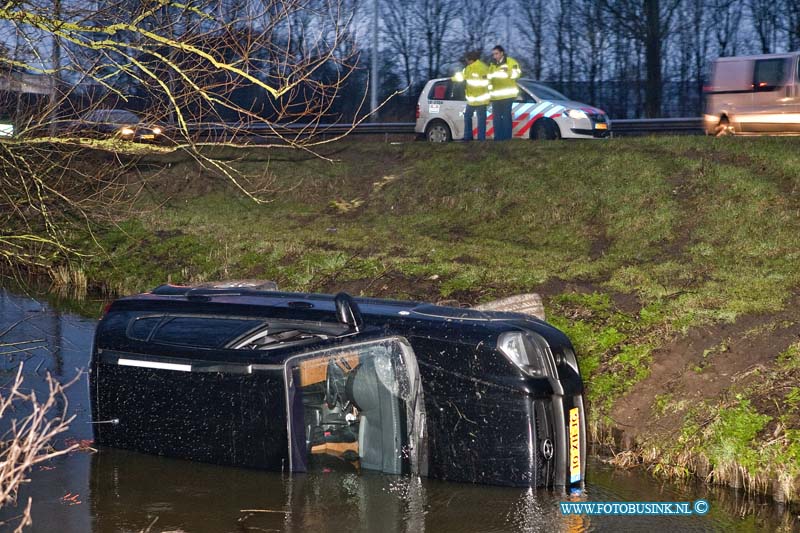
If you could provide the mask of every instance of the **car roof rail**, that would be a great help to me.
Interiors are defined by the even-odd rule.
[[[336,316],[340,323],[348,326],[353,332],[359,332],[363,326],[363,319],[359,308],[355,300],[348,294],[344,292],[340,292],[334,297]]]

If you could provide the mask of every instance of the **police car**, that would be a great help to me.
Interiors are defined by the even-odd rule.
[[[543,84],[529,79],[519,79],[520,93],[512,107],[513,127],[513,138],[548,139],[571,138],[577,139],[604,138],[610,135],[611,123],[605,112],[589,105],[571,100],[566,96]],[[464,84],[451,81],[448,77],[428,81],[418,100],[415,131],[431,142],[444,142],[463,139],[465,99]],[[493,138],[493,120],[491,104],[487,111],[486,138]],[[472,137],[477,138],[477,121],[472,121],[475,126]]]

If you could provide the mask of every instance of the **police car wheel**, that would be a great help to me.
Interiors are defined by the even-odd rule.
[[[547,118],[543,118],[536,121],[531,129],[531,139],[538,140],[556,140],[560,138],[560,131],[557,124],[551,119]]]
[[[450,129],[447,124],[442,121],[438,120],[429,124],[426,130],[426,139],[430,142],[448,142],[452,139],[452,135]]]

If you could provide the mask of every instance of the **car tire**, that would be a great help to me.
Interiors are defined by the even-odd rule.
[[[727,117],[723,116],[720,119],[717,125],[714,130],[715,137],[720,137],[733,135],[734,131]]]
[[[556,140],[561,138],[559,127],[551,118],[541,118],[534,123],[530,135],[531,139],[536,140]]]
[[[440,143],[452,141],[452,134],[448,124],[441,120],[432,121],[426,128],[425,135],[427,142],[436,142]]]

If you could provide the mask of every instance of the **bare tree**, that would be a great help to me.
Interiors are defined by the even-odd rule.
[[[456,13],[450,0],[416,0],[414,8],[415,18],[421,30],[422,38],[422,53],[425,63],[427,79],[435,78],[443,73],[444,56],[447,45],[446,37],[451,27],[451,23]]]
[[[271,133],[296,146],[308,140],[308,129],[299,137],[273,126],[293,120],[318,121],[329,107],[338,90],[354,68],[354,58],[341,55],[341,42],[350,17],[336,0],[273,0],[245,5],[229,0],[187,5],[175,2],[131,2],[120,0],[105,3],[99,10],[57,14],[27,0],[0,7],[0,21],[49,35],[58,46],[52,49],[90,51],[93,61],[70,60],[71,76],[91,80],[122,100],[128,99],[131,82],[150,100],[160,102],[175,115],[178,135],[191,139],[189,124],[194,120],[227,114],[263,123]],[[271,105],[270,113],[260,112],[231,96],[243,86],[262,92]],[[63,70],[54,60],[52,69],[43,69],[50,76],[61,76]],[[30,38],[30,49],[39,50],[41,44]],[[16,63],[12,58],[0,58],[7,63]]]
[[[515,19],[515,27],[517,34],[522,40],[523,46],[529,53],[529,68],[532,78],[541,79],[545,76],[545,56],[548,50],[547,46],[550,36],[548,29],[550,28],[550,2],[545,0],[517,0],[512,9],[519,15]]]
[[[383,33],[389,49],[393,51],[397,58],[403,81],[406,87],[414,87],[418,81],[422,49],[422,34],[415,10],[417,0],[392,0],[382,2]]]
[[[661,115],[662,93],[662,79],[663,71],[662,66],[665,48],[664,44],[671,30],[675,13],[682,0],[601,0],[605,8],[613,18],[615,24],[641,45],[644,49],[646,77],[645,90],[645,113],[647,117],[657,117]]]
[[[581,61],[584,66],[584,75],[589,84],[589,95],[590,101],[594,102],[597,96],[597,86],[605,70],[605,66],[608,59],[606,53],[610,43],[609,26],[606,21],[607,15],[603,9],[601,3],[596,0],[575,0],[576,13],[581,20],[591,21],[591,31],[581,33],[578,35]]]
[[[491,0],[458,0],[454,6],[459,12],[459,16],[463,30],[463,41],[456,38],[456,42],[460,45],[463,52],[478,51],[485,53],[487,47],[497,40],[496,32],[497,16],[500,12],[506,10],[507,6],[503,1]]]
[[[102,0],[90,6],[57,2],[58,10],[37,0],[21,0],[0,5],[0,27],[4,36],[18,36],[21,43],[14,55],[0,54],[0,66],[33,71],[53,81],[54,91],[48,102],[40,101],[40,109],[19,123],[19,138],[0,142],[0,257],[6,264],[40,268],[82,253],[68,245],[64,235],[73,224],[109,220],[134,188],[127,181],[140,153],[182,150],[216,174],[229,180],[244,194],[257,201],[262,199],[227,162],[209,157],[203,149],[204,131],[214,131],[214,140],[232,143],[259,141],[268,147],[311,149],[326,140],[316,136],[320,124],[332,111],[336,96],[357,67],[358,51],[348,44],[355,0],[207,0],[186,4],[171,0]],[[120,106],[137,108],[147,123],[174,123],[169,132],[172,146],[143,145],[109,138],[92,142],[106,156],[84,148],[82,118],[87,110]],[[221,129],[203,130],[208,122],[221,124]]]
[[[753,24],[754,29],[760,45],[760,52],[765,53],[775,52],[778,38],[779,26],[778,22],[779,18],[780,4],[774,0],[748,0],[747,5]]]
[[[576,38],[574,31],[573,19],[575,11],[575,0],[557,0],[554,13],[556,32],[556,48],[558,60],[558,67],[557,78],[560,83],[566,81],[571,82],[575,80],[576,66],[575,58],[576,54]]]
[[[28,481],[28,474],[34,466],[70,452],[77,448],[77,443],[57,451],[52,446],[53,439],[66,431],[74,417],[69,415],[67,411],[68,406],[62,385],[49,375],[47,376],[48,394],[41,402],[34,391],[26,391],[23,387],[23,367],[20,363],[16,376],[12,382],[3,387],[0,393],[0,422],[3,432],[0,442],[0,508],[17,504],[18,491],[21,485]],[[24,528],[32,524],[31,511],[32,500],[29,498],[15,524],[9,522],[0,525],[15,527],[14,531],[19,532]],[[20,343],[0,345],[4,355],[15,352],[20,347]]]
[[[800,2],[793,0],[783,0],[782,5],[782,11],[787,15],[784,17],[779,17],[779,21],[782,22],[782,29],[787,33],[787,46],[788,50],[795,50],[800,49]]]
[[[709,12],[708,17],[709,24],[713,27],[713,31],[717,47],[717,55],[721,57],[736,55],[738,45],[742,14],[744,10],[743,0],[710,0],[706,8]]]
[[[706,29],[708,25],[706,0],[685,0],[679,9],[676,25],[677,34],[672,43],[672,51],[671,55],[677,64],[676,72],[679,85],[678,105],[681,115],[691,114],[702,97],[703,82],[705,74],[705,65],[708,58],[709,36]]]

